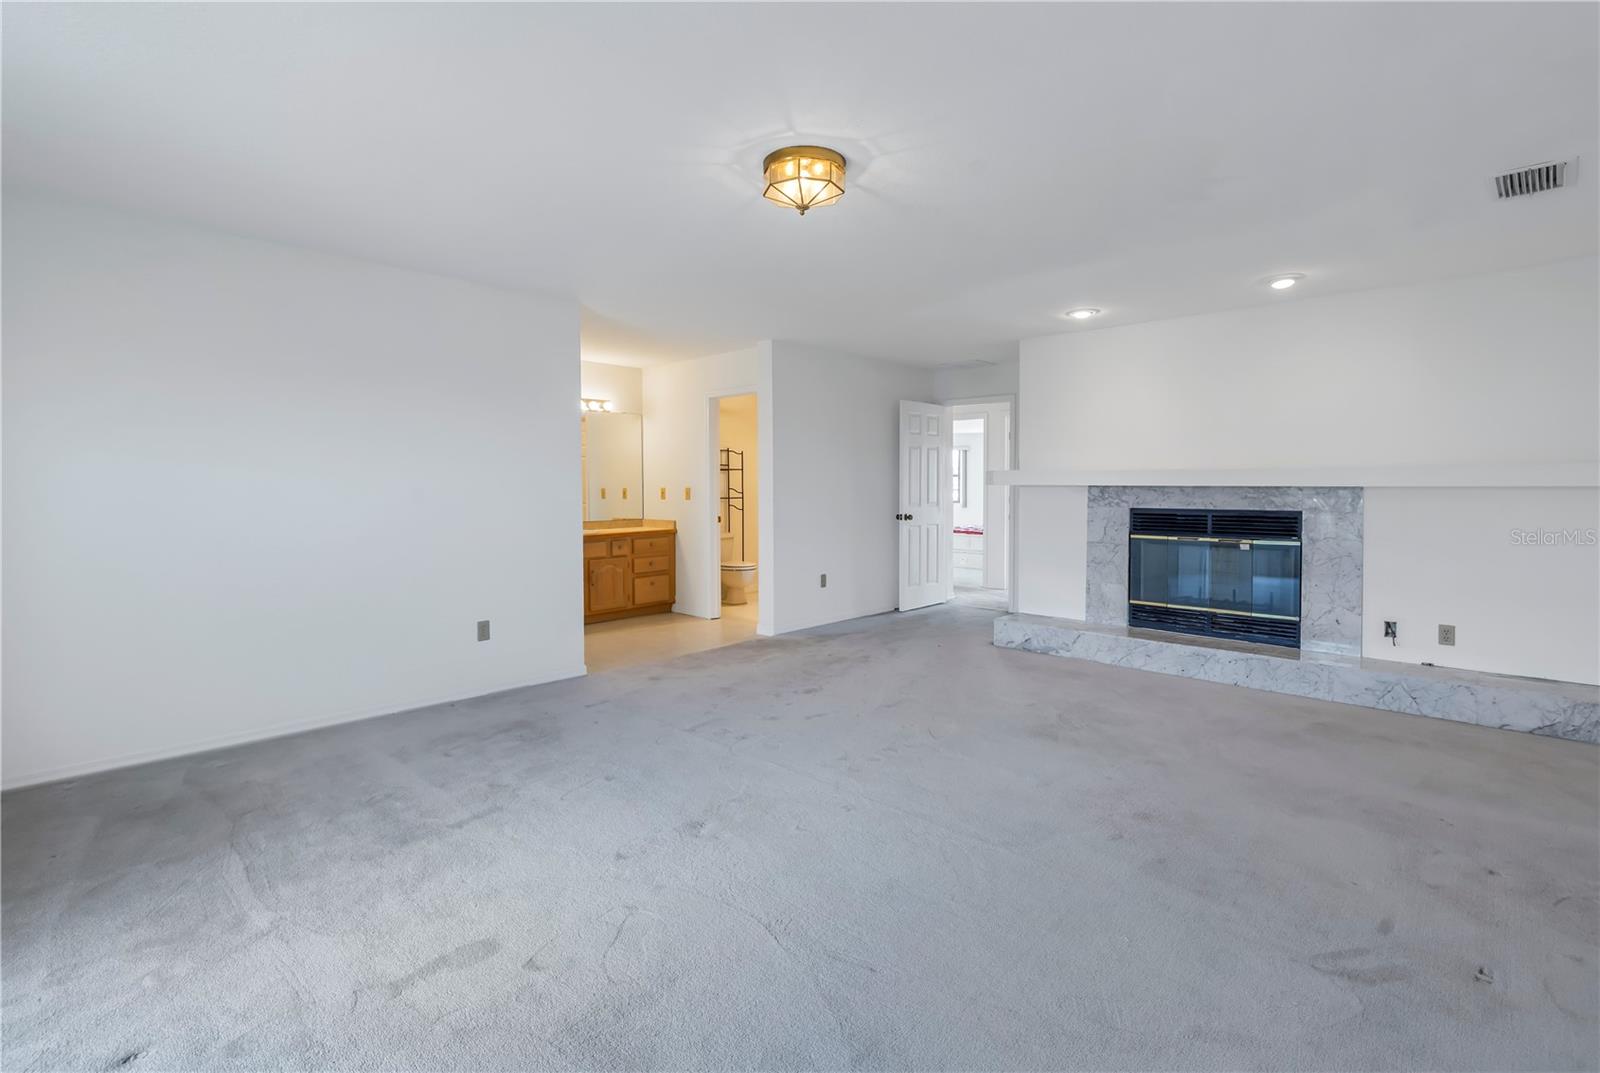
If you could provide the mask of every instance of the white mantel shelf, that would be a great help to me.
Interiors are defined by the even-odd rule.
[[[1334,487],[1497,487],[1600,488],[1600,463],[1590,462],[1513,464],[1301,467],[1234,469],[1054,469],[989,471],[988,483],[992,485],[1031,486]]]

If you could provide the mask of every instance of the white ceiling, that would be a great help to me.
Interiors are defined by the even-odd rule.
[[[7,4],[4,11],[4,178],[7,189],[36,188],[494,284],[577,295],[585,307],[585,358],[642,364],[782,337],[924,364],[1005,357],[1022,338],[1533,263],[1596,252],[1600,9],[1594,4],[1282,4],[1222,5],[141,5]],[[803,218],[760,199],[758,164],[769,149],[797,141],[836,146],[850,161],[846,198]],[[1577,188],[1498,204],[1488,178],[1515,165],[1582,155]],[[1306,272],[1305,284],[1282,296],[1259,283],[1274,271]],[[1057,314],[1083,304],[1107,310],[1093,322],[1066,324]]]

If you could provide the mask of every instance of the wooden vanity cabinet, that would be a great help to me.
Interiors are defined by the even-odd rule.
[[[668,530],[645,531],[636,535],[618,535],[616,530],[585,531],[584,539],[585,623],[670,611],[675,597],[675,532]]]

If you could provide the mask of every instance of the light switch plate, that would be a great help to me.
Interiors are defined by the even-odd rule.
[[[477,640],[481,642],[490,640],[490,620],[480,620],[477,624]]]

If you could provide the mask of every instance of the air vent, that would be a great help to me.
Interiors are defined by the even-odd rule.
[[[1498,198],[1502,199],[1533,194],[1566,186],[1569,162],[1557,161],[1532,165],[1497,176],[1494,181]]]
[[[1301,513],[1288,511],[1217,511],[1132,508],[1130,512],[1130,534],[1204,537],[1208,535],[1229,539],[1277,539],[1298,540],[1301,534]]]
[[[1298,647],[1300,639],[1300,626],[1298,622],[1241,617],[1216,614],[1211,617],[1211,628],[1214,635],[1228,636],[1274,644],[1283,644]]]
[[[1203,536],[1209,532],[1207,512],[1141,508],[1132,508],[1130,512],[1130,532],[1136,534],[1190,535]]]
[[[1211,616],[1208,612],[1137,605],[1129,605],[1129,626],[1171,630],[1179,632],[1208,634]]]
[[[1128,611],[1130,627],[1227,638],[1290,647],[1300,647],[1300,622],[1231,615],[1194,610],[1158,607],[1130,604]]]
[[[1301,535],[1301,512],[1245,511],[1218,511],[1211,514],[1211,532],[1216,536],[1262,539],[1299,539]]]

